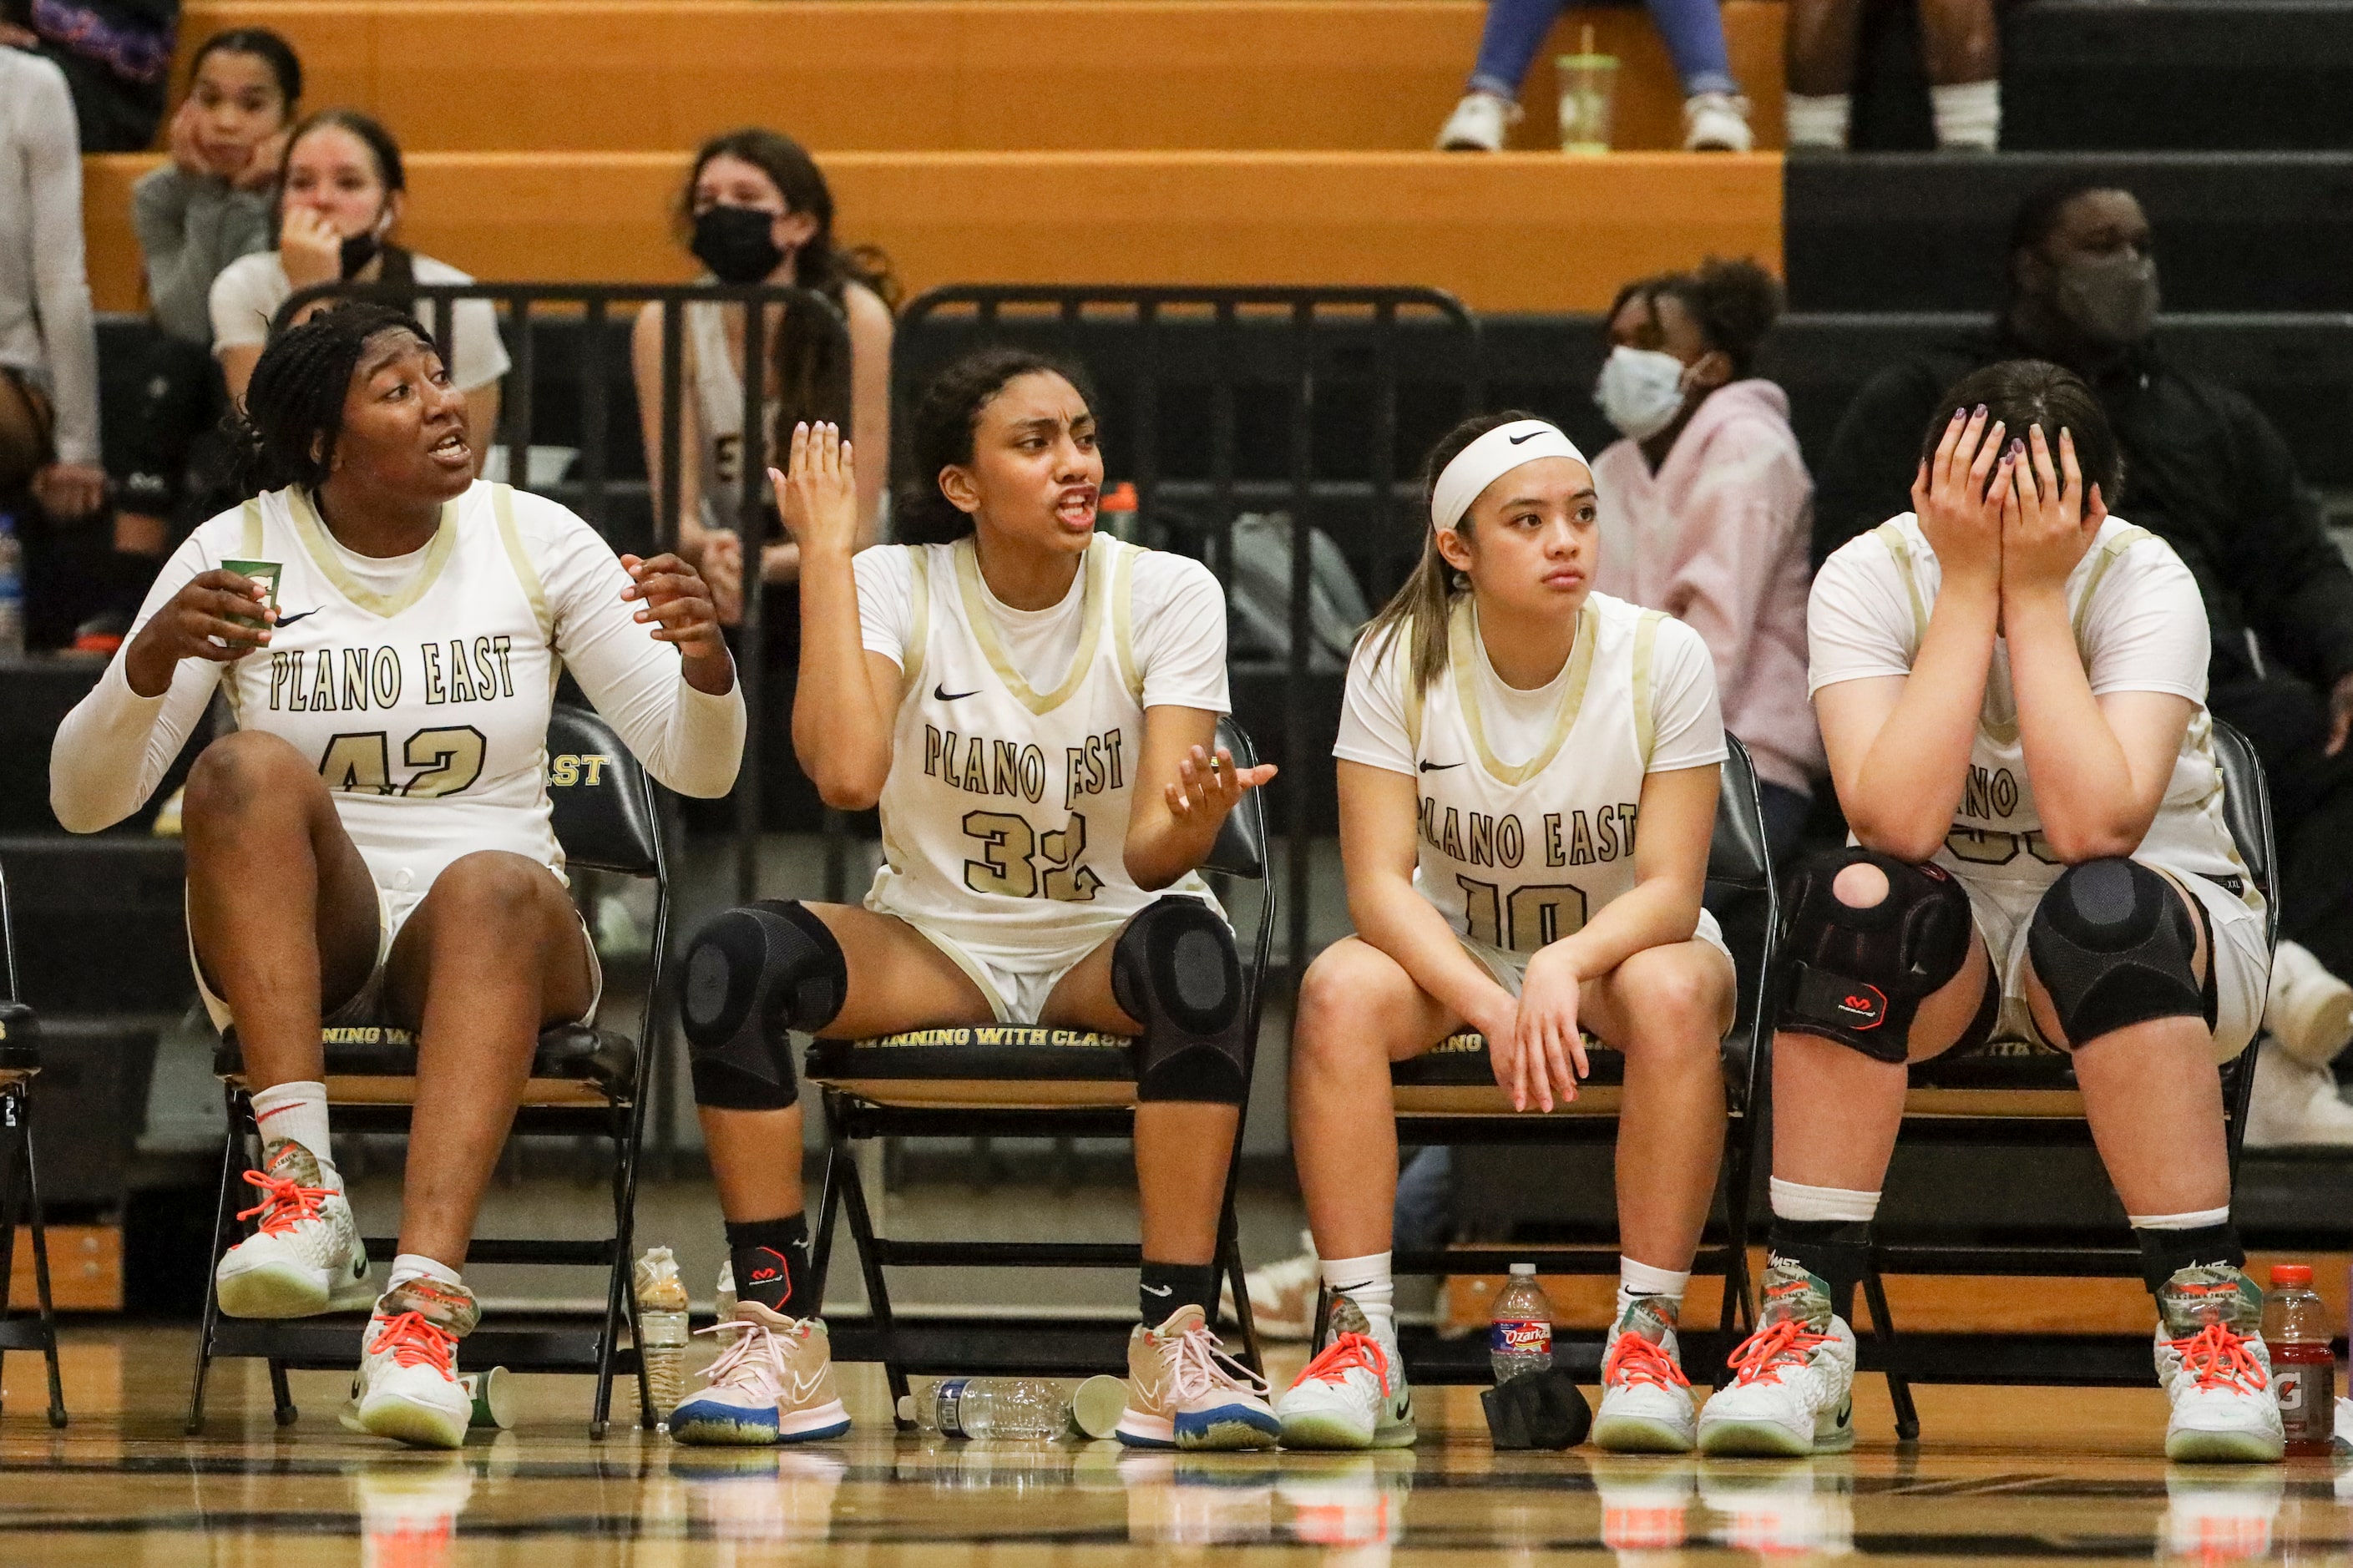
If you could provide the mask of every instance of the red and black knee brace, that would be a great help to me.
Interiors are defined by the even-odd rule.
[[[1948,872],[1934,865],[1914,866],[1872,850],[1852,847],[1811,857],[1801,865],[1792,881],[1779,941],[1783,1003],[1778,1027],[1833,1040],[1879,1060],[1899,1064],[1906,1059],[1909,1031],[1920,1003],[1953,979],[1968,957],[1972,922],[1967,893]],[[1886,878],[1889,892],[1877,904],[1859,909],[1838,899],[1832,886],[1840,873],[1855,865],[1875,866]]]

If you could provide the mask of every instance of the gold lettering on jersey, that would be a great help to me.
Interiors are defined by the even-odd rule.
[[[440,650],[438,643],[427,643],[419,646],[424,670],[424,700],[427,705],[445,705],[448,700],[440,666]]]
[[[1473,811],[1469,814],[1469,833],[1467,859],[1473,865],[1493,866],[1495,862],[1493,844],[1494,833],[1494,819],[1492,816]]]
[[[1635,853],[1636,827],[1640,805],[1636,803],[1620,802],[1615,809],[1620,823],[1620,854],[1630,857]]]
[[[1570,814],[1570,844],[1568,863],[1572,866],[1594,865],[1597,859],[1585,810],[1577,809]]]
[[[1562,818],[1559,813],[1546,813],[1543,818],[1545,843],[1545,859],[1547,867],[1561,868],[1567,864],[1562,840]]]
[[[968,742],[963,778],[963,788],[969,793],[988,794],[990,790],[987,766],[987,741],[975,736]]]
[[[510,684],[499,679],[503,659],[488,637],[479,637],[474,640],[473,654],[478,674],[478,684],[485,698],[494,695],[512,696]],[[500,643],[510,643],[512,638],[501,637]]]
[[[1966,863],[1985,866],[2001,866],[2014,860],[2022,851],[2042,864],[2058,867],[2065,863],[2049,846],[2041,829],[2020,835],[1995,829],[1985,829],[1956,824],[1948,832],[1946,844],[1955,858]]]
[[[1460,822],[1457,808],[1449,805],[1445,811],[1440,842],[1441,852],[1457,861],[1465,859],[1465,848],[1460,834]]]
[[[478,694],[470,675],[466,646],[462,639],[450,639],[449,698],[451,702],[470,702],[478,700]],[[495,695],[494,686],[491,694]]]
[[[369,705],[371,662],[371,650],[364,648],[341,650],[342,676],[342,708],[345,710],[364,710]]]
[[[1124,771],[1120,763],[1124,731],[1118,729],[1089,737],[1084,745],[1065,747],[1065,809],[1072,807],[1082,796],[1124,787]]]
[[[309,700],[309,710],[315,711],[333,711],[336,708],[334,684],[335,667],[332,652],[322,648],[318,654],[313,682]]]
[[[307,711],[307,691],[305,687],[303,671],[307,655],[305,650],[296,649],[289,652],[290,672],[288,682],[288,706],[291,711]]]
[[[1525,850],[1525,837],[1523,828],[1515,816],[1508,814],[1502,818],[1495,830],[1495,853],[1502,866],[1506,868],[1516,868],[1521,863]]]
[[[2010,816],[2015,812],[2019,799],[2019,787],[2013,774],[2006,768],[1995,770],[1989,774],[1986,769],[1973,765],[1968,769],[1960,810],[1960,816],[1980,818]]]
[[[499,695],[510,698],[514,695],[510,659],[512,639],[511,636],[502,634],[490,638],[491,647],[498,666],[500,675]]]
[[[376,706],[381,709],[394,708],[399,701],[403,686],[401,662],[396,651],[387,646],[375,650],[372,681]]]
[[[1047,762],[1041,748],[1035,744],[964,736],[926,724],[924,733],[924,775],[940,778],[947,786],[968,793],[1022,798],[1035,804],[1042,801],[1047,783]]]

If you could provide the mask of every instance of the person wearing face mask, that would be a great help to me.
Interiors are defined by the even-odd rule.
[[[443,262],[409,251],[391,240],[406,205],[405,169],[398,144],[382,124],[357,110],[330,108],[304,120],[289,136],[278,184],[279,248],[256,252],[230,263],[214,281],[209,298],[214,354],[221,363],[232,400],[240,402],[280,309],[297,290],[343,279],[393,285],[470,283],[470,276]],[[448,325],[451,380],[463,395],[478,467],[497,436],[501,381],[512,366],[498,331],[495,305],[485,299],[456,303]],[[440,330],[435,310],[426,308],[427,325]]]
[[[1805,689],[1810,481],[1779,386],[1750,374],[1757,348],[1781,311],[1781,286],[1753,261],[1710,259],[1695,271],[1639,281],[1622,289],[1609,318],[1611,351],[1596,386],[1596,403],[1622,437],[1593,459],[1604,543],[1596,584],[1604,592],[1674,616],[1696,630],[1713,656],[1727,727],[1749,747],[1759,778],[1769,843],[1778,860],[1794,854],[1802,836],[1823,753]]]
[[[2097,397],[2123,451],[2133,520],[2170,544],[2196,579],[2211,627],[2210,709],[2252,738],[2269,778],[2282,864],[2282,933],[2264,1022],[2273,1040],[2260,1058],[2248,1138],[2254,1146],[2353,1145],[2353,1108],[2340,1100],[2328,1065],[2353,1037],[2353,882],[2342,875],[2353,847],[2353,574],[2333,544],[2278,429],[2238,391],[2171,362],[2150,339],[2161,296],[2151,225],[2133,194],[2108,183],[2084,181],[2049,185],[2027,198],[2013,219],[2000,314],[1989,329],[1930,349],[1881,373],[1851,402],[1819,469],[1812,538],[1815,563],[1905,507],[1917,434],[1945,387],[1988,363],[2030,356],[2060,363],[2082,377]]]

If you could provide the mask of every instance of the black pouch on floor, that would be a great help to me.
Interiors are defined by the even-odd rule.
[[[1583,1442],[1590,1427],[1592,1416],[1588,1401],[1569,1372],[1562,1367],[1522,1373],[1481,1394],[1494,1448],[1500,1449],[1567,1449]]]

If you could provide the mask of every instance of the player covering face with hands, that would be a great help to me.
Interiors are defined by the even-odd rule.
[[[1293,1142],[1325,1283],[1335,1291],[1331,1336],[1279,1405],[1287,1446],[1356,1448],[1412,1442],[1411,1402],[1397,1352],[1388,1245],[1398,1163],[1388,1068],[1467,1029],[1483,1035],[1497,1083],[1515,1111],[1540,1114],[1574,1100],[1588,1070],[1588,1036],[1626,1059],[1617,1184],[1624,1258],[1595,1440],[1613,1448],[1683,1450],[1693,1445],[1694,1400],[1676,1360],[1675,1317],[1716,1180],[1725,1116],[1718,1044],[1733,1016],[1734,966],[1702,899],[1725,744],[1707,647],[1682,623],[1595,592],[1599,501],[1586,460],[1557,427],[1508,413],[1470,420],[1438,444],[1428,468],[1431,529],[1419,571],[1364,635],[1350,665],[1336,754],[1347,894],[1357,933],[1325,950],[1304,976],[1292,1058]]]
[[[1851,1294],[1868,1264],[1871,1223],[1903,1111],[1908,1064],[2004,1038],[2069,1052],[2095,1143],[2135,1231],[2158,1310],[2155,1364],[2172,1404],[2165,1447],[2171,1459],[2277,1459],[2283,1435],[2259,1326],[2261,1301],[2232,1225],[2218,1064],[2246,1047],[2263,1009],[2267,965],[2263,902],[2230,835],[2204,689],[2208,626],[2193,578],[2167,544],[2107,512],[2123,475],[2100,405],[2076,376],[2042,362],[2009,362],[1975,374],[1952,389],[1926,435],[1909,512],[1844,545],[1818,575],[1810,606],[1810,685],[1852,847],[1807,862],[1784,901],[1780,1029],[1776,1040],[1772,1255],[1759,1332],[1734,1357],[1735,1381],[1703,1413],[1701,1447],[1714,1453],[1808,1454],[1852,1443]]]
[[[792,1031],[857,1040],[919,1027],[993,1023],[1090,1029],[1133,1038],[1144,1258],[1123,1442],[1191,1447],[1271,1447],[1276,1427],[1262,1385],[1223,1354],[1210,1329],[1217,1223],[1246,1083],[1245,993],[1232,932],[1198,874],[1228,812],[1275,769],[1240,768],[1213,738],[1226,699],[1223,595],[1198,562],[1124,544],[1094,529],[1103,468],[1094,416],[1075,373],[1028,353],[989,350],[948,367],[914,409],[913,484],[894,513],[901,543],[858,552],[857,461],[833,426],[797,427],[787,472],[772,473],[783,518],[800,551],[801,671],[792,723],[797,758],[829,805],[880,809],[886,860],[861,908],[772,900],[722,914],[691,948],[681,1007],[698,1100],[726,1224],[733,1307],[708,1385],[671,1415],[672,1435],[687,1443],[770,1443],[837,1436],[849,1425],[832,1387],[809,1263],[799,1171],[802,1129]]]
[[[477,481],[466,411],[421,326],[400,311],[360,303],[324,312],[275,340],[256,364],[242,429],[254,498],[202,525],[167,562],[120,655],[60,729],[52,760],[52,804],[69,830],[103,829],[144,803],[218,691],[236,726],[204,750],[189,773],[183,813],[192,963],[215,1026],[236,1030],[265,1153],[251,1184],[257,1228],[218,1262],[215,1287],[227,1314],[273,1319],[373,1309],[347,1417],[361,1429],[413,1443],[457,1447],[471,1409],[453,1362],[480,1310],[461,1277],[470,1230],[545,1026],[594,1017],[602,980],[550,826],[545,743],[555,682],[566,669],[656,777],[683,793],[715,797],[731,788],[742,751],[744,710],[707,592],[691,567],[671,555],[617,558],[582,520],[550,500]],[[414,1034],[416,1088],[397,1257],[380,1277],[362,1248],[329,1142],[322,1026],[387,1026]]]

